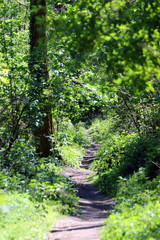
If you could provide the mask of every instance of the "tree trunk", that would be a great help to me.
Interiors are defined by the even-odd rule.
[[[37,141],[37,152],[42,156],[47,157],[51,154],[51,150],[54,146],[53,142],[49,136],[54,136],[54,131],[52,119],[52,114],[51,107],[49,103],[49,96],[44,95],[44,90],[49,91],[49,74],[48,70],[47,51],[47,46],[46,23],[46,19],[47,11],[46,0],[30,0],[30,63],[29,61],[31,75],[32,79],[32,87],[35,97],[36,95],[40,105],[41,117],[39,120],[41,121],[41,125],[33,130],[35,137]]]

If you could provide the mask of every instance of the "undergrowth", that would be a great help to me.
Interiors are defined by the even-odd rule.
[[[89,145],[90,145],[90,140],[87,133],[85,124],[82,122],[77,123],[79,124],[73,125],[72,122],[68,119],[64,119],[64,120],[59,126],[57,134],[60,145],[71,145],[71,146],[75,144],[76,145],[81,147],[85,147]]]
[[[82,160],[85,153],[85,147],[89,146],[90,144],[90,140],[88,134],[86,130],[86,127],[84,123],[80,122],[78,124],[74,125],[72,123],[69,119],[65,119],[59,126],[59,130],[57,134],[58,138],[58,140],[60,144],[59,148],[62,155],[63,161],[64,164],[72,167],[77,168],[80,166]]]
[[[90,144],[87,132],[83,123],[80,123],[75,126],[68,120],[63,122],[59,127],[59,132],[57,133],[59,144],[53,151],[53,155],[47,158],[42,158],[36,153],[35,144],[32,137],[23,136],[15,142],[11,149],[5,153],[1,148],[0,157],[0,235],[0,239],[4,240],[19,239],[37,239],[35,240],[47,239],[47,233],[49,229],[55,222],[58,213],[76,215],[79,211],[79,199],[77,196],[77,191],[70,179],[61,175],[60,173],[66,165],[76,168],[78,168],[83,158],[85,152],[84,148]],[[59,160],[54,153],[57,152],[58,147],[63,160]]]
[[[108,138],[114,134],[112,133],[116,133],[117,130],[116,127],[117,126],[119,121],[118,117],[114,116],[116,117],[108,117],[108,118],[104,120],[99,118],[94,119],[88,131],[90,135],[91,134],[93,142],[99,143],[104,140],[106,139],[110,139]]]
[[[85,150],[81,147],[76,145],[64,145],[60,147],[61,152],[63,159],[63,160],[65,164],[74,168],[79,168],[81,162],[82,162]]]
[[[1,191],[0,194],[0,240],[10,240],[15,239],[19,240],[38,239],[47,239],[47,234],[51,228],[55,223],[57,217],[60,216],[56,209],[51,202],[44,201],[42,202],[33,201],[28,193],[21,194],[17,192],[12,193],[8,193]]]
[[[102,232],[101,239],[106,240],[110,239],[117,240],[146,240],[144,239],[156,240],[160,239],[160,179],[159,175],[160,163],[160,144],[158,136],[150,134],[146,135],[138,134],[133,131],[129,132],[124,132],[121,126],[117,128],[117,121],[112,118],[104,121],[99,119],[94,122],[89,130],[89,132],[93,134],[93,139],[102,143],[97,153],[98,159],[93,162],[91,167],[96,173],[95,182],[103,192],[110,196],[114,197],[115,201],[114,209],[109,213],[109,217],[105,221],[105,225]]]
[[[0,239],[4,240],[21,239],[37,239],[35,240],[47,239],[47,234],[49,230],[54,224],[58,214],[57,212],[65,214],[69,214],[76,215],[79,211],[79,198],[77,197],[77,193],[72,182],[67,178],[58,173],[63,170],[64,161],[59,161],[54,155],[47,158],[40,158],[35,152],[34,144],[33,146],[31,141],[26,141],[25,139],[21,140],[16,142],[13,148],[5,155],[1,154],[0,159],[0,192],[1,190],[0,199]],[[83,150],[79,150],[78,148],[68,149],[68,152],[63,151],[63,145],[62,147],[62,153],[67,162],[69,159],[73,166],[78,166],[83,154]],[[71,148],[71,146],[64,146],[66,147]],[[79,152],[79,156],[77,156],[77,152]]]
[[[101,238],[103,240],[109,239],[118,240],[129,240],[127,239],[140,240],[145,239],[156,240],[160,239],[160,200],[159,196],[160,188],[160,177],[158,176],[152,180],[146,180],[145,170],[141,168],[138,172],[134,173],[129,179],[120,178],[118,182],[118,189],[116,197],[116,204],[115,208],[111,213],[108,219],[106,219]]]
[[[53,205],[58,205],[59,211],[65,213],[76,214],[78,206],[78,198],[76,195],[76,191],[74,188],[74,186],[69,179],[63,176],[59,175],[60,168],[62,171],[62,167],[58,166],[58,163],[54,162],[56,160],[51,161],[51,158],[46,159],[39,159],[39,165],[36,166],[36,174],[34,168],[32,173],[29,177],[19,172],[15,172],[12,168],[12,170],[2,169],[0,176],[0,181],[1,189],[7,192],[12,192],[17,191],[22,194],[27,192],[31,197],[35,201],[43,202],[45,200],[51,200]]]
[[[105,193],[111,196],[115,196],[117,189],[118,185],[117,183],[119,176],[123,177],[127,177],[131,175],[135,172],[137,172],[140,167],[144,167],[145,169],[146,177],[149,177],[151,179],[157,176],[159,169],[158,167],[160,163],[159,158],[160,160],[160,145],[159,138],[151,136],[142,136],[137,133],[130,133],[130,134],[117,130],[116,132],[114,128],[112,132],[112,126],[115,124],[112,121],[111,128],[106,128],[106,132],[101,139],[101,145],[97,153],[98,160],[93,162],[91,168],[97,173],[96,182],[101,190]],[[99,130],[101,127],[100,120],[99,122]],[[96,135],[96,129],[95,132]]]

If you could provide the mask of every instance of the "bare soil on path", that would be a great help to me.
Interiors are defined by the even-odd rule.
[[[108,211],[112,208],[113,200],[110,198],[103,195],[94,184],[90,181],[88,177],[94,174],[94,172],[88,169],[92,161],[96,158],[95,153],[99,146],[98,144],[92,143],[87,149],[86,155],[85,155],[80,169],[75,169],[68,167],[65,170],[62,174],[66,176],[71,178],[71,179],[75,184],[78,191],[78,195],[80,198],[80,204],[82,215],[78,216],[71,216],[61,219],[57,219],[57,224],[54,229],[50,231],[48,238],[50,240],[100,240],[100,230],[103,225],[105,219]]]

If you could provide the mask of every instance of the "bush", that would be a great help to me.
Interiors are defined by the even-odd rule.
[[[12,170],[28,176],[29,177],[35,174],[37,170],[37,167],[39,163],[39,161],[41,161],[37,154],[35,153],[35,149],[33,140],[31,139],[28,140],[24,139],[18,139],[14,144],[11,149],[4,154],[3,151],[1,152],[0,157],[0,167],[3,169],[8,169],[9,171]]]
[[[98,151],[98,160],[93,163],[92,168],[97,171],[98,177],[97,182],[101,190],[107,193],[112,195],[116,194],[118,180],[119,176],[123,177],[127,177],[135,172],[137,172],[140,167],[145,167],[146,176],[151,179],[157,176],[159,170],[157,166],[158,166],[160,157],[159,139],[157,139],[140,136],[137,134],[133,134],[125,135],[127,134],[123,134],[119,135],[112,136],[111,140],[108,140],[103,143]]]
[[[75,143],[79,145],[79,146],[83,146],[85,147],[89,145],[90,145],[90,138],[89,140],[88,135],[85,128],[81,127],[79,127],[78,130],[75,131],[73,137],[73,143]]]
[[[121,204],[127,206],[127,207],[131,207],[135,204],[142,205],[144,205],[151,201],[160,199],[158,195],[160,191],[160,177],[158,176],[151,181],[146,177],[145,169],[140,167],[139,171],[130,176],[129,179],[124,178],[120,177],[118,181],[118,190],[116,195],[118,207],[116,207],[116,210],[121,208]]]
[[[64,213],[76,214],[79,210],[78,209],[79,199],[76,194],[77,192],[74,187],[70,180],[62,176],[58,175],[59,168],[58,168],[52,163],[46,163],[40,165],[37,170],[37,172],[35,176],[31,178],[27,178],[25,175],[17,173],[9,172],[3,170],[0,174],[1,189],[3,189],[8,192],[13,192],[17,191],[22,194],[27,192],[33,201],[37,201],[43,203],[43,201],[49,200],[53,202],[53,205],[59,205],[58,210]]]
[[[77,144],[78,146],[82,146],[84,147],[90,145],[90,138],[89,140],[88,135],[83,123],[81,122],[78,124],[74,126],[71,122],[70,120],[65,120],[67,121],[63,121],[63,122],[59,127],[58,137],[58,141],[59,141],[61,145],[73,145]]]
[[[152,202],[148,203],[144,206],[142,206],[136,205],[132,210],[127,208],[123,209],[122,213],[115,213],[111,215],[110,216],[105,222],[105,226],[102,235],[101,239],[104,240],[110,239],[117,240],[129,240],[134,239],[132,240],[149,239],[158,240],[160,235],[160,205],[159,201],[155,201],[157,202]]]
[[[119,120],[118,119],[117,117],[109,117],[105,120],[104,120],[97,118],[93,121],[88,131],[92,136],[93,141],[98,142],[98,143],[104,140],[110,139],[111,135],[115,134],[116,130],[116,125],[117,125]]]
[[[159,239],[160,233],[160,205],[159,200],[160,182],[160,178],[159,176],[151,181],[146,178],[145,170],[141,168],[138,172],[133,174],[129,179],[120,178],[118,181],[118,188],[116,200],[116,204],[115,208],[107,220],[105,220],[105,225],[103,230],[101,240],[112,239],[117,240],[122,239],[124,240],[133,239],[137,240],[142,239]]]

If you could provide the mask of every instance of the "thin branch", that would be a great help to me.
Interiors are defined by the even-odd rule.
[[[152,163],[160,169],[160,165],[159,165],[153,161],[151,160]]]
[[[72,82],[81,86],[89,90],[93,93],[96,93],[96,90],[95,90],[87,85],[88,84],[84,84],[84,83],[74,79],[71,79]]]
[[[21,111],[21,112],[18,119],[17,120],[16,124],[13,130],[13,136],[10,142],[8,148],[5,150],[4,157],[11,148],[13,144],[17,139],[19,134],[18,135],[19,128],[19,124],[21,120],[23,114],[25,110],[28,106],[29,105],[25,105]]]
[[[139,134],[140,134],[140,129],[136,121],[130,108],[125,97],[124,96],[123,92],[120,88],[118,89],[122,94],[122,98],[124,102],[124,104],[125,104],[127,108],[134,123],[137,129]]]

